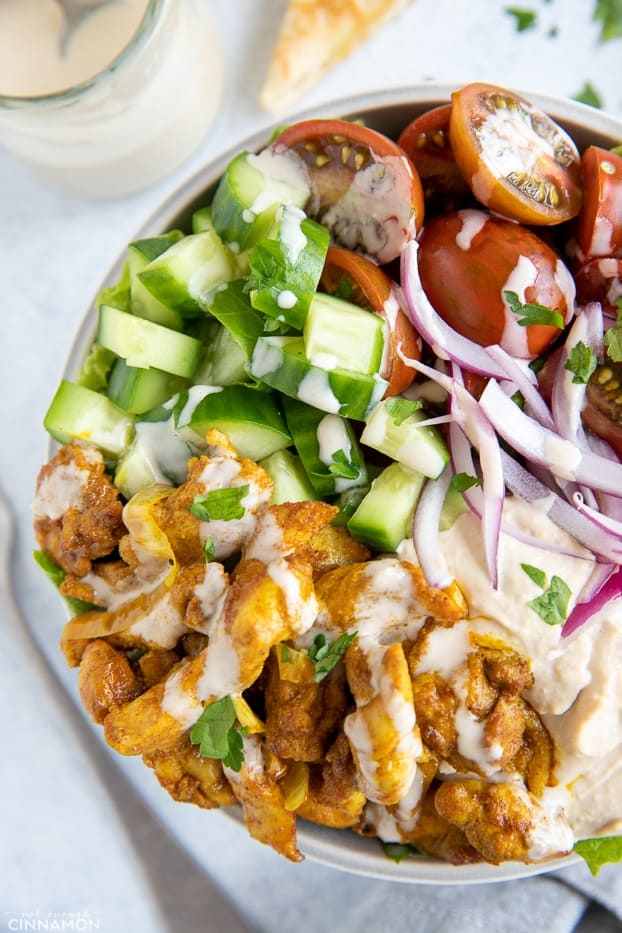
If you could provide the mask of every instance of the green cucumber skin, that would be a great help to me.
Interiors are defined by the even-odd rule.
[[[162,254],[173,244],[183,238],[183,233],[177,229],[159,237],[144,238],[130,243],[128,247],[128,262],[130,277],[130,290],[131,306],[129,310],[138,316],[178,331],[183,330],[184,320],[180,313],[157,299],[146,287],[138,275],[146,268],[148,264]]]
[[[394,553],[402,540],[411,536],[413,514],[426,478],[421,474],[404,467],[398,463],[392,463],[384,469],[380,475],[373,480],[369,491],[360,503],[352,516],[347,522],[348,529],[353,537],[376,551]]]
[[[175,407],[175,427],[184,437],[187,430],[197,438],[202,439],[210,428],[218,428],[227,434],[240,455],[258,461],[276,451],[289,447],[292,441],[282,414],[274,397],[268,393],[245,385],[232,385],[224,387],[196,387],[180,395]],[[212,390],[195,405],[191,402],[193,393],[200,393],[201,389]]]
[[[244,220],[243,215],[245,210],[249,209],[263,189],[264,181],[262,173],[248,162],[249,152],[242,152],[230,162],[216,189],[211,206],[213,227],[226,243],[235,244],[235,248],[241,251],[253,245],[262,236],[266,235],[274,222],[277,205],[250,220]]]
[[[383,395],[387,385],[386,381],[379,377],[338,369],[326,371],[312,365],[304,356],[302,339],[294,337],[259,337],[249,367],[249,373],[257,379],[287,396],[312,404],[322,411],[362,421]]]
[[[248,382],[247,368],[248,360],[247,355],[224,326],[214,322],[217,328],[216,332],[212,334],[206,344],[201,360],[194,375],[193,382],[198,385],[214,385],[225,386]]]
[[[312,301],[316,293],[330,240],[328,231],[318,223],[305,217],[301,210],[298,215],[292,207],[282,208],[276,237],[259,241],[249,255],[251,278],[254,285],[251,301],[254,308],[273,318],[283,321],[298,330],[302,330]],[[297,223],[306,243],[295,254],[287,240],[289,227]]]
[[[212,210],[211,206],[206,206],[195,211],[192,216],[192,233],[194,234],[203,233],[209,231],[215,231],[215,229],[212,217]]]
[[[142,414],[158,406],[175,394],[183,390],[187,385],[187,380],[156,369],[142,369],[128,366],[125,360],[118,358],[111,373],[108,389],[108,397],[121,408],[131,414]]]
[[[283,408],[287,424],[294,444],[312,487],[319,498],[330,496],[349,488],[366,484],[367,474],[363,457],[354,432],[348,421],[340,418],[345,435],[344,448],[352,465],[359,472],[355,479],[347,480],[337,476],[329,470],[330,464],[324,463],[320,457],[320,446],[318,436],[318,431],[323,420],[328,417],[339,418],[299,401],[283,396]]]
[[[449,452],[446,444],[437,428],[432,426],[418,427],[418,423],[426,419],[426,415],[420,411],[416,411],[401,423],[397,425],[386,409],[387,401],[381,401],[369,415],[360,439],[362,444],[373,448],[400,463],[433,479],[437,479],[449,461]]]
[[[87,441],[98,447],[106,454],[116,459],[126,451],[132,439],[134,428],[133,418],[102,394],[67,380],[62,380],[44,417],[44,427],[53,438],[62,444],[75,440]]]
[[[186,378],[192,378],[197,367],[202,350],[202,343],[194,338],[103,304],[99,310],[99,324],[97,341],[127,361],[128,365],[138,368],[156,368],[168,373]]]
[[[318,499],[315,491],[308,478],[303,465],[301,459],[289,450],[285,449],[276,452],[261,460],[259,464],[270,476],[274,484],[274,490],[271,500],[272,504],[280,504],[286,502],[296,502]]]
[[[230,282],[223,288],[215,292],[208,306],[209,313],[220,322],[228,331],[244,352],[249,361],[252,356],[257,338],[264,334],[264,322],[261,315],[253,309],[243,280],[235,280]]]

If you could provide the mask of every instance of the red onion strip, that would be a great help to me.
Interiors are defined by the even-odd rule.
[[[532,371],[521,366],[519,362],[498,345],[493,345],[486,348],[486,351],[496,363],[504,369],[507,378],[513,381],[523,396],[527,408],[540,423],[551,430],[555,430],[555,423],[551,412],[534,382],[536,378]],[[529,376],[529,372],[533,377],[533,382]]]
[[[622,596],[622,567],[618,567],[616,571],[610,576],[594,596],[588,601],[576,604],[564,623],[561,632],[561,637],[566,639],[614,600]]]
[[[492,360],[484,348],[458,333],[445,322],[433,307],[422,286],[418,268],[418,242],[412,238],[404,247],[401,257],[401,282],[408,315],[418,332],[429,345],[438,357],[447,360],[454,360],[471,371],[483,375],[504,378],[504,372]]]
[[[620,538],[622,544],[622,522],[610,517],[591,507],[585,503],[583,496],[580,491],[576,491],[573,496],[573,501],[578,511],[594,523],[595,526]]]
[[[524,413],[502,390],[496,381],[490,379],[479,401],[480,407],[494,428],[515,450],[534,462],[546,467],[555,475],[567,480],[575,481],[615,495],[622,489],[622,464],[611,461],[597,455],[588,450],[583,451],[572,443],[544,427]]]
[[[421,493],[414,513],[413,526],[413,542],[419,563],[429,585],[441,589],[450,585],[454,579],[447,566],[439,544],[439,526],[441,513],[447,492],[453,476],[451,466],[447,465],[441,475],[436,479],[427,481]]]

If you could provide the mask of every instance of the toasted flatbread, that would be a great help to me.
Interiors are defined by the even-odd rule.
[[[278,37],[264,85],[260,94],[260,103],[267,110],[274,112],[282,111],[309,89],[331,68],[367,39],[371,34],[408,5],[412,0],[290,0]]]

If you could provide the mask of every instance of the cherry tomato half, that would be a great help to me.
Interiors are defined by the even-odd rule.
[[[331,230],[335,240],[348,249],[358,249],[383,264],[399,256],[404,245],[422,225],[424,212],[423,193],[419,176],[401,147],[383,135],[360,125],[342,120],[311,120],[300,122],[289,127],[273,141],[273,148],[285,147],[294,151],[306,162],[312,194],[305,211]]]
[[[578,256],[582,262],[601,257],[622,258],[622,156],[596,146],[590,146],[583,154],[581,164],[584,191],[582,208],[579,215],[576,237]]]
[[[574,142],[552,119],[519,95],[494,85],[473,83],[452,94],[450,137],[455,160],[478,201],[486,207],[511,219],[530,224],[555,225],[576,216],[581,208],[580,157]]]
[[[577,300],[581,305],[591,301],[599,301],[603,307],[603,312],[613,318],[617,316],[617,302],[622,296],[622,259],[610,258],[603,258],[590,261],[581,266],[575,274],[575,280],[577,292]]]
[[[420,177],[425,198],[426,212],[438,212],[458,209],[470,203],[472,198],[470,190],[455,161],[449,138],[449,123],[452,105],[448,104],[433,109],[414,119],[402,132],[397,142],[404,150],[414,165]]]
[[[560,328],[547,323],[519,324],[528,314],[514,311],[505,292],[512,292],[522,305],[537,304],[559,312],[566,324],[572,315],[574,300],[574,283],[569,271],[554,251],[530,230],[515,223],[492,216],[484,211],[468,209],[437,217],[426,223],[420,240],[419,261],[422,284],[435,309],[455,330],[481,345],[499,344],[515,357],[530,359],[542,353],[560,334]]]
[[[368,259],[350,251],[334,247],[329,247],[320,281],[320,288],[327,292],[380,315],[387,322],[389,333],[389,351],[386,357],[385,367],[381,374],[389,383],[384,397],[399,394],[414,380],[415,372],[399,358],[398,349],[408,358],[421,359],[421,340],[403,309],[400,307],[394,283],[384,272]]]

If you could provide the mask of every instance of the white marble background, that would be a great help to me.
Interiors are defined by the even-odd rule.
[[[12,615],[5,595],[0,604],[4,624],[0,630],[0,728],[2,763],[0,770],[0,929],[22,929],[26,915],[65,914],[81,930],[79,911],[104,931],[237,931],[238,920],[220,911],[210,883],[152,821],[142,799],[128,787],[69,701],[53,689],[52,677]],[[0,406],[5,433],[0,444],[0,489],[10,501],[18,525],[10,576],[30,626],[46,644],[58,676],[73,695],[75,672],[64,671],[61,655],[50,647],[62,623],[62,608],[32,563],[29,502],[46,441],[40,422],[59,379],[71,337],[105,273],[126,242],[166,195],[201,165],[244,136],[273,122],[257,105],[257,95],[285,0],[210,0],[225,52],[228,83],[220,116],[209,138],[178,172],[144,193],[121,200],[94,203],[48,188],[0,147]],[[537,11],[538,27],[521,34],[499,0],[416,0],[404,14],[332,72],[300,104],[313,107],[356,92],[437,80],[458,84],[484,79],[527,91],[572,97],[589,81],[597,89],[609,111],[622,118],[622,39],[601,44],[591,16],[596,0],[525,0],[519,5]],[[180,826],[216,879],[235,897],[247,923],[265,931],[318,930],[378,931],[396,929],[400,916],[412,916],[412,903],[421,903],[417,931],[457,930],[472,918],[472,928],[504,933],[549,930],[561,919],[569,930],[582,909],[578,896],[568,891],[559,896],[554,881],[545,896],[535,880],[481,890],[448,913],[443,891],[424,891],[365,881],[309,864],[294,869],[247,839],[244,831],[218,813],[200,813],[170,803],[146,771],[144,797],[154,801],[167,824]],[[482,925],[487,903],[502,908],[493,926]],[[128,762],[127,771],[137,779],[136,762]],[[106,789],[111,787],[121,807],[114,804]]]

